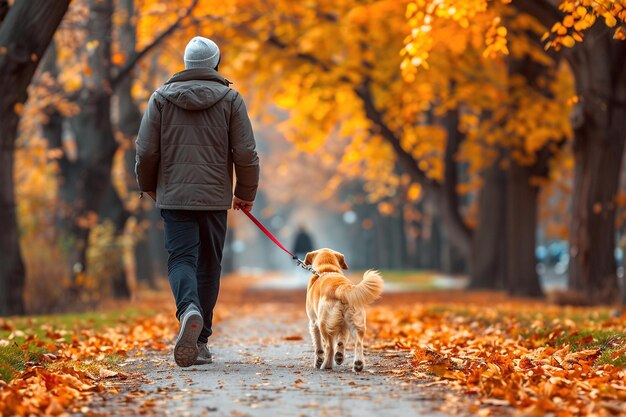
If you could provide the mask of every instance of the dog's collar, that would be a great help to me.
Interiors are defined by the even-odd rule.
[[[320,278],[325,275],[333,273],[337,273],[334,271],[326,271],[324,272],[319,272],[315,274],[313,275],[315,275],[319,278]]]

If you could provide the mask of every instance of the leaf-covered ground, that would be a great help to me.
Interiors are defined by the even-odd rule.
[[[426,379],[433,378],[458,389],[459,394],[469,394],[476,398],[472,409],[483,414],[489,414],[494,409],[486,406],[509,406],[534,415],[553,413],[558,416],[615,415],[626,415],[626,315],[615,317],[609,308],[566,308],[525,300],[510,300],[496,294],[453,294],[432,294],[418,296],[420,303],[414,304],[411,296],[403,297],[409,304],[392,308],[381,306],[370,311],[369,321],[379,341],[373,348],[396,348],[410,351],[413,356],[412,366],[405,371],[410,378]]]
[[[122,379],[132,377],[118,370],[117,363],[130,355],[141,355],[145,349],[162,349],[166,347],[165,341],[172,337],[172,329],[175,323],[170,314],[162,313],[155,314],[164,297],[160,296],[156,299],[143,300],[140,307],[118,306],[110,307],[110,312],[30,318],[0,319],[0,416],[63,415],[70,410],[88,412],[86,405],[95,393],[116,392],[108,387],[105,380],[112,378]]]
[[[382,357],[395,351],[409,358],[389,370],[380,365],[377,370],[416,387],[444,387],[448,395],[441,394],[441,410],[450,414],[511,414],[518,410],[537,415],[626,415],[626,349],[625,316],[613,317],[609,308],[561,308],[544,303],[509,299],[497,294],[430,291],[416,293],[386,294],[381,302],[369,309],[367,342],[370,357]],[[122,397],[131,403],[139,385],[148,382],[140,378],[141,370],[126,365],[154,352],[166,359],[170,357],[171,341],[177,328],[169,294],[146,294],[134,305],[110,305],[105,312],[80,315],[0,320],[0,415],[62,415],[66,413],[101,414],[93,399]],[[250,286],[259,282],[259,278],[236,277],[225,280],[219,304],[218,321],[256,314],[259,305],[281,303],[279,309],[270,309],[287,323],[292,323],[295,317],[304,318],[304,290],[252,290]],[[279,340],[305,350],[310,346],[305,328],[301,338]],[[162,408],[143,409],[157,415]],[[301,366],[310,366],[308,358],[303,357]],[[176,373],[178,368],[168,366],[168,372]],[[152,400],[142,399],[142,406]]]

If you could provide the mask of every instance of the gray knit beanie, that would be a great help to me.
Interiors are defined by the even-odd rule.
[[[207,38],[199,36],[195,36],[187,45],[184,54],[184,63],[186,69],[195,68],[206,68],[215,69],[219,63],[220,53],[219,47],[211,40]]]

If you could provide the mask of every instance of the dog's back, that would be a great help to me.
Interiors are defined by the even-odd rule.
[[[310,319],[317,322],[322,332],[330,336],[335,336],[342,332],[344,328],[354,325],[359,328],[365,322],[365,308],[381,296],[384,284],[383,279],[377,271],[367,270],[359,283],[354,284],[347,278],[340,273],[331,273],[326,276],[312,278],[309,284],[309,290],[307,296],[307,312]]]
[[[344,357],[345,344],[350,333],[355,342],[355,352],[354,371],[361,371],[364,365],[363,350],[363,340],[365,332],[365,307],[379,298],[383,290],[383,279],[377,271],[369,270],[365,272],[362,280],[355,285],[343,275],[342,269],[349,269],[342,254],[329,249],[321,249],[317,251],[308,253],[305,262],[314,266],[319,273],[310,279],[307,291],[306,309],[309,320],[309,326],[315,350],[315,366],[326,369],[331,369],[333,360],[338,364],[342,364]]]
[[[322,277],[313,276],[309,282],[307,293],[307,304],[310,304],[312,309],[317,313],[318,308],[317,304],[324,299],[329,302],[336,300],[347,306],[357,309],[363,308],[369,305],[379,298],[383,292],[384,282],[379,272],[374,270],[369,270],[364,273],[362,280],[358,283],[354,284],[342,274],[338,272],[334,272]]]

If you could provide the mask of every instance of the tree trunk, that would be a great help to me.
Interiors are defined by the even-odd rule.
[[[12,109],[8,110],[1,103],[0,107],[0,123],[7,131],[0,133],[1,140],[0,147],[0,220],[3,230],[0,234],[0,315],[12,315],[25,313],[23,298],[23,291],[25,283],[25,271],[20,249],[13,178],[14,152],[15,137],[18,123],[18,117]],[[8,133],[13,131],[13,137]]]
[[[126,223],[130,216],[112,183],[111,183],[106,191],[106,195],[100,207],[101,218],[111,221],[115,229],[116,243],[123,236]],[[130,285],[127,268],[121,266],[118,268],[114,268],[114,273],[110,276],[112,293],[114,298],[123,299],[131,299],[134,285]],[[123,259],[114,259],[111,261],[123,263]]]
[[[507,181],[505,172],[495,164],[484,172],[484,185],[480,193],[479,202],[478,225],[474,235],[472,247],[472,258],[469,287],[471,289],[506,289],[507,254],[505,242],[506,238],[506,185]]]
[[[570,232],[570,266],[568,287],[586,296],[594,303],[612,301],[617,297],[617,279],[614,255],[615,243],[615,200],[626,131],[626,42],[612,39],[612,32],[602,20],[598,19],[594,26],[585,32],[585,40],[564,53],[574,74],[579,105],[575,124],[574,151],[576,163]],[[512,4],[519,10],[532,15],[548,27],[562,19],[562,14],[552,2],[514,0]]]
[[[135,139],[141,122],[142,114],[132,98],[131,91],[134,79],[132,71],[121,78],[115,87],[115,93],[117,100],[117,127],[124,137],[125,141],[125,154],[124,158],[128,175],[126,179],[128,188],[133,194],[137,187],[134,175],[135,153]],[[136,49],[135,0],[122,0],[119,7],[126,12],[124,22],[119,31],[121,48],[127,60],[136,55]],[[134,251],[137,274],[138,279],[147,282],[151,288],[156,288],[156,272],[149,257],[150,251],[150,241],[148,237],[148,230],[145,235],[136,242]],[[150,221],[144,209],[140,206],[134,215],[139,223]]]
[[[432,270],[441,270],[444,266],[443,247],[449,243],[443,239],[442,234],[441,220],[434,214],[435,209],[432,202],[422,199],[418,205],[422,215],[419,227],[419,236],[415,239],[416,253],[416,259],[411,266],[418,268]]]
[[[575,166],[574,193],[572,203],[572,219],[570,231],[570,262],[569,288],[589,296],[591,302],[602,302],[615,301],[614,297],[618,294],[618,284],[614,251],[616,238],[615,223],[616,204],[615,199],[619,183],[624,141],[626,110],[612,106],[611,115],[602,115],[603,111],[599,107],[595,109],[594,114],[587,116],[585,125],[576,130],[574,148]]]
[[[31,0],[15,2],[8,12],[4,9],[0,29],[0,45],[5,52],[0,52],[0,127],[0,203],[0,220],[3,230],[0,234],[0,315],[24,314],[23,293],[25,274],[19,243],[19,236],[16,213],[16,204],[13,174],[15,142],[19,120],[19,108],[27,100],[27,88],[41,59],[68,7],[70,0]]]
[[[48,143],[48,148],[63,150],[64,148],[63,140],[65,119],[55,106],[50,106],[44,110],[47,116],[47,121],[41,124],[42,134]],[[56,222],[55,235],[60,245],[66,239],[68,235],[65,231],[70,230],[73,223],[71,211],[65,201],[72,201],[69,199],[65,199],[61,198],[56,204]],[[60,72],[57,63],[57,49],[56,42],[54,39],[50,44],[43,59],[41,70],[42,73],[47,73],[57,81]],[[63,173],[68,173],[71,166],[67,153],[63,152],[57,162],[60,172]],[[68,174],[65,174],[66,180],[60,182],[72,182],[74,177]],[[59,94],[63,94],[63,92],[57,90],[53,92]],[[62,190],[63,185],[59,186]],[[68,183],[63,186],[67,187]]]
[[[478,231],[475,236],[474,247],[474,269],[471,275],[470,288],[483,288],[506,289],[510,294],[524,296],[541,296],[542,292],[536,271],[535,251],[538,208],[538,187],[530,184],[533,176],[546,177],[549,173],[549,164],[554,152],[551,148],[554,144],[545,146],[536,153],[534,164],[527,166],[519,166],[508,152],[511,165],[505,172],[498,167],[500,160],[484,173],[485,184],[481,193]],[[523,76],[528,87],[551,99],[551,93],[542,82],[555,76],[554,69],[538,62],[528,56],[507,58],[509,77]],[[511,111],[516,111],[514,102]],[[564,140],[555,144],[560,146]]]
[[[87,41],[96,43],[89,55],[89,65],[92,71],[85,81],[86,86],[80,95],[79,104],[82,111],[70,121],[77,145],[77,159],[72,162],[70,169],[62,173],[65,179],[60,190],[65,202],[72,207],[72,223],[70,227],[70,233],[73,239],[73,247],[69,257],[74,272],[79,273],[87,270],[86,259],[90,229],[94,226],[111,185],[111,171],[113,159],[117,146],[113,133],[110,110],[111,102],[110,68],[112,17],[113,9],[112,0],[90,0],[89,5],[90,10],[88,24],[89,33]]]
[[[536,270],[536,259],[535,254],[538,211],[538,200],[539,188],[531,183],[531,178],[533,174],[533,167],[521,166],[513,162],[507,172],[506,211],[506,241],[500,242],[502,246],[506,245],[506,287],[510,295],[529,297],[541,297],[543,294]]]
[[[616,196],[618,188],[626,131],[626,42],[613,40],[610,32],[599,22],[587,32],[585,41],[578,46],[570,60],[575,75],[577,91],[580,101],[580,121],[576,125],[574,141],[575,172],[570,235],[570,255],[569,288],[587,296],[593,303],[615,301],[619,292],[614,253],[616,235],[615,230]]]
[[[456,247],[461,255],[467,259],[471,264],[471,244],[473,235],[473,231],[466,224],[462,214],[462,207],[461,200],[458,194],[457,187],[459,180],[459,167],[457,161],[457,154],[463,141],[465,140],[465,136],[459,129],[459,109],[453,109],[448,111],[441,121],[442,125],[446,128],[447,136],[444,158],[444,179],[436,193],[436,198],[439,203],[440,215],[445,228],[445,233],[451,240],[452,245]]]

